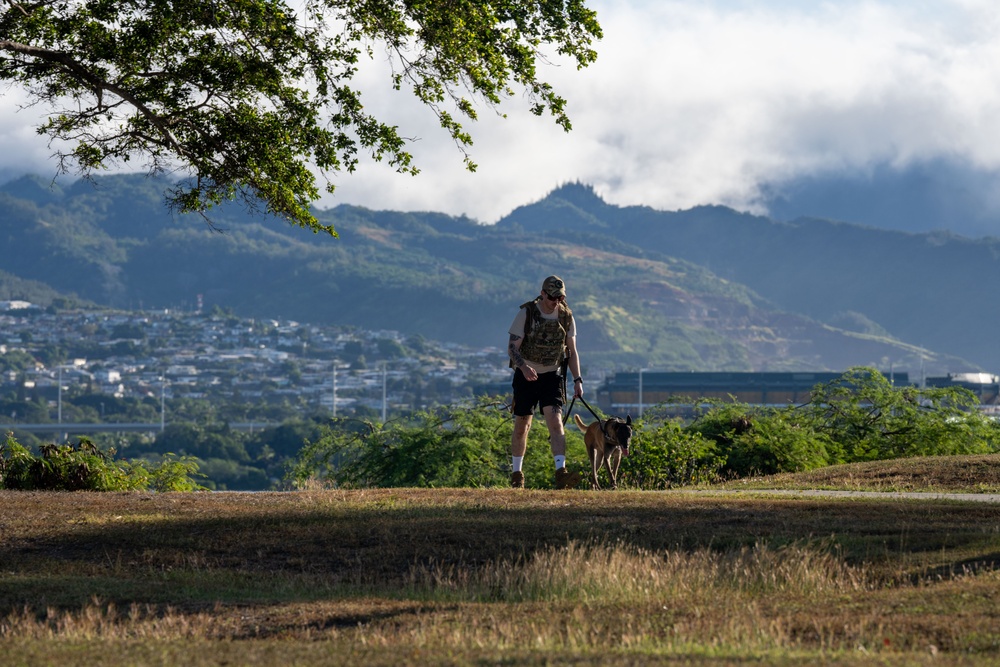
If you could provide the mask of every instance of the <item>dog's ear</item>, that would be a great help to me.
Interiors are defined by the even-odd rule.
[[[627,414],[626,421],[626,425],[631,426],[632,424],[631,414]]]

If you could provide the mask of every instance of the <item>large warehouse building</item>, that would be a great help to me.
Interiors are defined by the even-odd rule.
[[[614,373],[596,391],[598,407],[609,415],[641,415],[645,409],[655,405],[673,403],[678,405],[678,412],[700,399],[732,400],[753,405],[783,405],[808,403],[814,386],[832,381],[840,377],[843,373],[827,372],[676,372],[635,371]],[[984,406],[997,405],[1000,392],[1000,379],[993,375],[982,373],[963,373],[925,379],[924,384],[929,387],[961,386],[972,391]],[[911,385],[908,372],[884,374],[894,386]]]

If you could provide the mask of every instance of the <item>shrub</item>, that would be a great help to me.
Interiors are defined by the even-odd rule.
[[[762,410],[751,416],[750,427],[733,438],[731,449],[727,453],[726,470],[739,476],[805,471],[839,462],[839,448],[823,433],[815,431],[794,407]]]
[[[351,419],[338,419],[327,427],[317,442],[306,442],[288,476],[294,486],[302,487],[314,481],[349,488],[380,487],[480,487],[509,485],[510,463],[510,445],[513,423],[507,406],[495,397],[482,397],[476,404],[419,412],[406,421],[391,421],[385,424]],[[537,488],[551,487],[554,482],[554,469],[544,420],[536,418],[531,429],[523,468],[527,486]],[[567,429],[567,459],[577,462],[584,459],[582,437],[575,429]]]
[[[715,442],[719,456],[724,460],[723,472],[736,476],[803,471],[837,462],[839,450],[826,434],[815,430],[811,421],[795,407],[775,408],[735,403],[709,402],[710,407],[687,427],[688,432],[698,434]]]
[[[476,406],[449,410],[440,409],[418,413],[407,423],[396,421],[385,423],[340,419],[333,422],[316,442],[306,442],[290,475],[294,483],[300,487],[313,478],[343,487],[466,486],[491,486],[505,481],[504,467],[508,457],[511,425],[508,412],[484,401]]]
[[[772,407],[720,401],[701,401],[706,407],[686,427],[665,418],[654,430],[649,424],[636,426],[633,453],[622,461],[619,483],[635,488],[654,489],[710,481],[718,476],[744,476],[803,471],[831,464],[906,456],[998,452],[1000,426],[978,411],[978,402],[971,392],[958,388],[893,387],[876,369],[854,368],[830,384],[816,385],[811,402],[802,406]],[[344,487],[399,486],[506,486],[512,421],[506,407],[495,399],[482,399],[478,405],[418,413],[409,420],[384,424],[341,419],[327,428],[316,442],[307,442],[289,476],[300,486],[314,479]],[[546,430],[542,423],[531,429],[524,468],[527,486],[550,487],[553,475]],[[567,456],[575,470],[587,466],[580,433],[572,427],[567,430]]]
[[[177,457],[169,452],[162,457],[159,463],[150,467],[148,489],[159,492],[186,492],[208,490],[202,485],[196,480],[203,479],[207,476],[200,472],[200,465],[196,457],[184,456]]]
[[[814,429],[825,434],[840,444],[848,461],[882,460],[910,456],[986,453],[997,451],[1000,440],[1000,426],[978,410],[978,400],[972,392],[960,387],[931,388],[895,387],[879,372],[870,368],[859,367],[851,369],[835,380],[816,387],[807,410]]]
[[[619,483],[623,486],[644,489],[665,489],[673,487],[715,481],[725,461],[717,452],[716,444],[700,434],[686,431],[676,421],[668,421],[651,431],[643,430],[641,422],[636,423],[630,456],[623,458],[619,474]]]
[[[12,434],[8,434],[4,443],[0,445],[0,488],[13,490],[114,491],[144,490],[151,489],[160,491],[193,490],[200,487],[191,480],[197,471],[197,466],[186,460],[165,459],[160,465],[150,470],[142,463],[114,459],[115,449],[102,451],[88,439],[82,438],[74,445],[45,444],[39,448],[40,454],[36,456],[15,440]]]
[[[266,471],[260,468],[242,464],[235,460],[230,459],[210,458],[198,461],[198,468],[210,482],[210,487],[215,490],[255,490],[268,488],[270,484]]]
[[[29,450],[18,443],[12,434],[8,433],[5,441],[0,447],[0,488],[7,488],[11,489],[24,488],[30,483],[32,466],[34,459]]]

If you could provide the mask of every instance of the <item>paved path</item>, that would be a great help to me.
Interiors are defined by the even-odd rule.
[[[994,504],[1000,504],[1000,494],[984,493],[980,494],[972,493],[909,492],[882,492],[835,490],[741,489],[739,490],[691,490],[685,492],[694,493],[721,494],[776,495],[799,497],[836,497],[855,498],[891,499],[942,500],[949,500],[965,502],[976,502]]]

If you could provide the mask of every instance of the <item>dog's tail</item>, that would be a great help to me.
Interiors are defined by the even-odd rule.
[[[578,427],[581,431],[586,432],[587,427],[581,418],[578,414],[573,414],[574,420]]]

